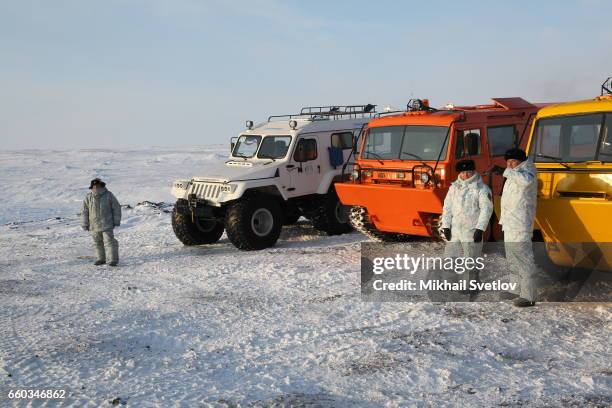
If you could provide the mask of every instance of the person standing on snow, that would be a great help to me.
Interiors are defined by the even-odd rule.
[[[475,162],[471,160],[462,160],[455,165],[458,173],[458,179],[452,183],[445,198],[441,220],[441,230],[447,243],[444,253],[444,257],[463,257],[475,259],[481,255],[483,243],[483,234],[486,229],[493,211],[493,206],[490,188],[484,183],[480,174],[475,171]],[[476,270],[473,277],[477,279]]]
[[[506,178],[501,198],[501,214],[499,222],[504,233],[504,237],[506,257],[511,272],[519,278],[519,297],[514,300],[514,305],[518,307],[527,307],[535,305],[537,290],[535,281],[536,275],[536,269],[531,240],[533,233],[534,219],[536,210],[537,194],[537,170],[531,161],[527,159],[526,152],[517,148],[507,150],[504,157],[507,165],[502,177]]]
[[[458,179],[452,183],[445,198],[441,220],[441,230],[447,242],[478,243],[477,248],[482,248],[483,235],[492,215],[493,207],[490,188],[484,183],[480,174],[475,171],[475,164],[473,160],[462,160],[455,165],[458,173]]]
[[[81,225],[83,230],[91,232],[94,242],[97,258],[94,265],[102,265],[106,263],[106,255],[110,258],[109,266],[117,266],[118,262],[118,242],[114,237],[113,228],[120,226],[121,216],[121,207],[117,199],[111,192],[106,189],[106,184],[98,178],[90,181],[90,190],[83,202]]]

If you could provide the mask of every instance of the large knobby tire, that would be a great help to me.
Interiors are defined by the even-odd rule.
[[[229,239],[236,248],[243,250],[260,250],[273,246],[277,241],[281,231],[284,218],[281,207],[276,198],[271,196],[259,195],[251,195],[243,198],[229,205],[226,212],[225,221],[225,228]]]
[[[175,206],[172,213],[172,224],[173,230],[176,236],[183,244],[188,246],[208,244],[214,243],[218,241],[223,233],[225,227],[219,221],[198,219],[192,220],[192,216],[178,213]]]
[[[354,206],[350,208],[349,218],[350,222],[354,229],[374,240],[380,242],[404,242],[409,239],[409,235],[397,233],[391,233],[378,230],[371,221],[366,208],[358,206]]]
[[[311,220],[314,228],[321,231],[325,232],[329,235],[338,235],[350,232],[353,230],[349,221],[348,206],[345,206],[340,202],[335,190],[331,190],[328,194],[323,197],[319,206],[312,214]]]

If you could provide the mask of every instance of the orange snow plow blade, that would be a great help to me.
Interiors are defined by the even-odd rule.
[[[385,231],[390,231],[419,236],[429,236],[436,235],[435,228],[442,210],[446,189],[407,188],[399,186],[375,184],[338,183],[334,186],[341,202],[346,205],[366,207],[370,214],[370,218],[378,230]]]

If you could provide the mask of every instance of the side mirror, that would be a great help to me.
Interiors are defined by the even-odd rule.
[[[479,154],[479,149],[480,135],[476,133],[468,133],[465,137],[465,143],[466,149],[468,156],[474,156]]]

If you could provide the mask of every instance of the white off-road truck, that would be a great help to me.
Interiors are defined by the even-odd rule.
[[[363,128],[375,114],[375,105],[361,105],[310,107],[303,108],[298,114],[270,116],[267,121],[256,125],[247,120],[247,129],[232,140],[230,156],[226,162],[217,167],[206,169],[204,175],[174,182],[171,192],[177,199],[172,215],[172,225],[176,236],[184,245],[201,245],[217,242],[225,230],[232,244],[242,250],[260,250],[276,244],[283,225],[295,223],[301,215],[310,219],[314,227],[331,235],[349,232],[351,228],[348,218],[348,209],[339,202],[333,184],[351,171],[344,166]]]

